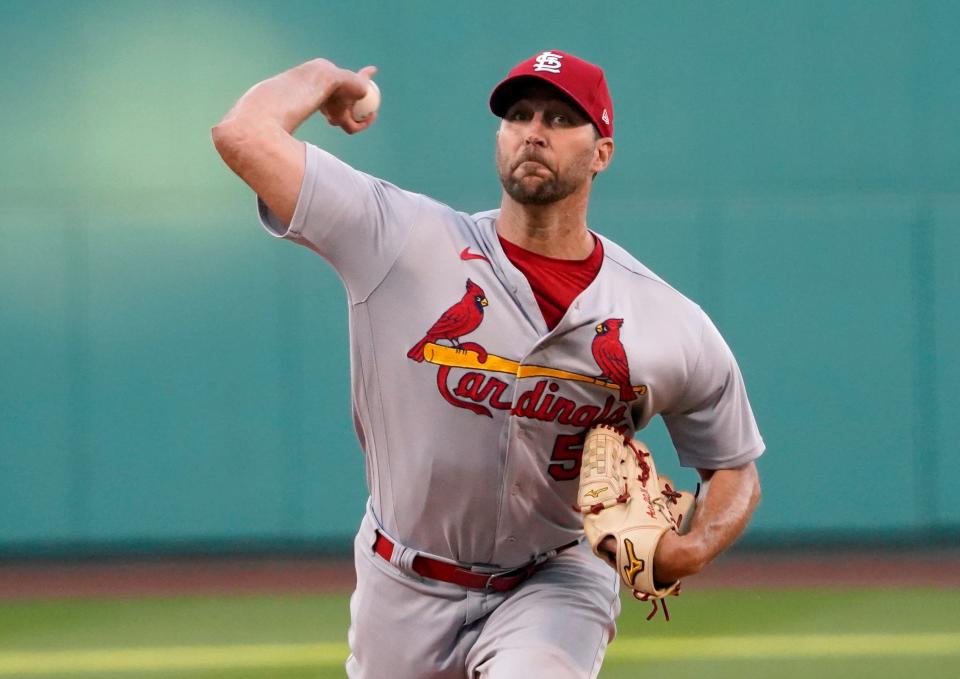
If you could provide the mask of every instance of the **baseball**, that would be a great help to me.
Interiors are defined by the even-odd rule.
[[[379,89],[375,82],[371,80],[368,84],[368,90],[366,95],[362,98],[355,102],[352,108],[352,117],[357,122],[361,122],[378,110],[381,101],[381,97]]]

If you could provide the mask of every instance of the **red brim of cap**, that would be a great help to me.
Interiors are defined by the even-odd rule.
[[[559,91],[581,111],[593,124],[602,135],[604,127],[601,126],[600,121],[591,116],[584,105],[568,90],[560,85],[554,80],[534,74],[522,74],[505,78],[492,91],[489,102],[490,109],[495,115],[502,118],[506,113],[510,106],[516,99],[513,92],[525,81],[536,81],[545,83]]]

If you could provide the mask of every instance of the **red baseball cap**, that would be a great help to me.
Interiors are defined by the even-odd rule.
[[[503,117],[511,104],[515,101],[518,82],[532,78],[546,82],[563,92],[583,110],[603,137],[613,137],[613,107],[603,70],[599,67],[573,55],[555,50],[549,50],[540,53],[518,64],[508,73],[507,77],[494,88],[490,97],[490,108],[495,115]]]

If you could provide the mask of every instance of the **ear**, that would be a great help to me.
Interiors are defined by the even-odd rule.
[[[612,160],[614,152],[614,143],[611,137],[605,137],[598,139],[595,143],[595,154],[591,168],[594,173],[598,173],[604,171],[609,165]]]

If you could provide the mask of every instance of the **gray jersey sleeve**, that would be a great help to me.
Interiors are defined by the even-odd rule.
[[[362,301],[380,284],[395,261],[415,220],[423,196],[404,191],[389,183],[356,170],[332,155],[308,143],[306,147],[305,172],[293,218],[289,225],[285,224],[258,198],[258,207],[261,223],[270,234],[302,244],[316,251],[329,261],[342,278],[352,302]]]
[[[701,311],[703,324],[700,353],[681,398],[663,417],[682,464],[689,467],[716,469],[736,467],[754,460],[764,452],[764,444],[756,424],[739,368],[731,351],[710,319]]]

